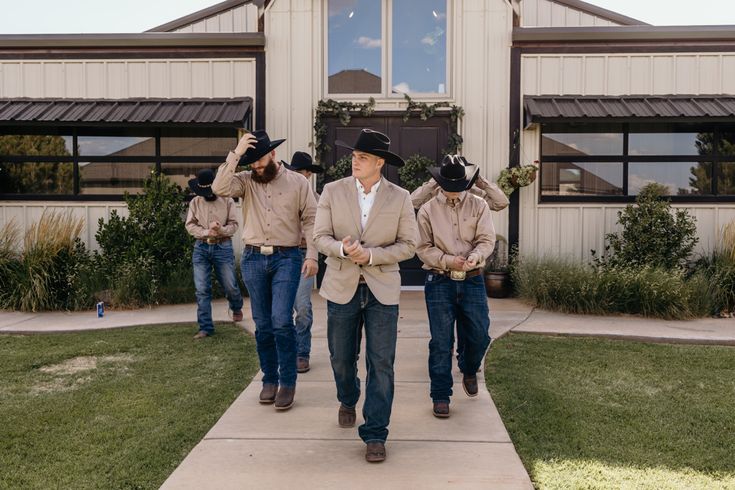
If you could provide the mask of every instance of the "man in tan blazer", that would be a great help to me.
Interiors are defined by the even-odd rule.
[[[353,147],[336,142],[352,150],[352,176],[326,185],[318,205],[314,229],[314,239],[317,249],[326,256],[327,269],[319,293],[328,300],[328,342],[339,402],[338,421],[340,427],[353,427],[356,419],[355,407],[360,397],[360,382],[357,376],[357,359],[361,326],[364,322],[368,371],[363,415],[365,422],[359,428],[359,435],[366,444],[366,461],[379,462],[385,460],[385,448],[394,390],[394,364],[397,333],[398,307],[401,283],[398,263],[413,257],[418,237],[418,231],[413,208],[408,192],[381,177],[381,169],[385,163],[402,167],[403,159],[387,150],[391,141],[382,133],[364,129]]]

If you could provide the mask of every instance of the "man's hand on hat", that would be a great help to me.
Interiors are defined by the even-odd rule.
[[[478,188],[479,189],[484,190],[488,188],[489,186],[489,182],[482,176],[478,176],[478,177],[475,182],[474,186]]]
[[[251,133],[245,133],[238,142],[237,147],[233,151],[238,157],[242,157],[248,149],[254,148],[257,142],[257,138]]]
[[[318,271],[318,264],[316,260],[311,258],[304,259],[301,272],[304,277],[307,278],[312,277],[316,275]]]

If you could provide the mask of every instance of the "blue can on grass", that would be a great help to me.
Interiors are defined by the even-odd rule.
[[[96,306],[97,308],[97,316],[101,318],[102,317],[104,316],[104,302],[98,302]]]

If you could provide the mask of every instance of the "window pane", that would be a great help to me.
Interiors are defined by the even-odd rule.
[[[714,149],[713,146],[714,136],[712,132],[704,133],[675,133],[630,133],[629,138],[629,155],[705,155],[712,154]]]
[[[73,194],[73,162],[32,162],[14,163],[0,162],[0,193],[17,194]]]
[[[617,133],[543,133],[542,140],[542,154],[545,156],[572,156],[601,155],[623,155],[623,134]]]
[[[156,166],[152,163],[135,163],[79,162],[80,180],[80,194],[108,194],[119,195],[125,192],[136,193],[142,191],[144,182],[149,176]]]
[[[668,188],[668,195],[700,195],[711,194],[711,174],[712,164],[708,162],[671,162],[637,163],[630,162],[628,173],[628,189],[629,195],[638,195],[644,186],[651,183],[657,183]]]
[[[394,93],[446,93],[447,43],[446,39],[447,23],[447,0],[393,0],[392,35],[392,89]]]
[[[542,195],[602,195],[606,196],[615,195],[622,195],[623,169],[623,164],[618,162],[611,163],[581,162],[574,163],[570,162],[561,163],[551,162],[543,162],[541,166],[541,179]]]
[[[735,156],[735,133],[729,132],[724,132],[720,134],[720,140],[719,151],[721,155],[728,156]]]
[[[73,140],[72,136],[47,135],[32,135],[0,135],[0,155],[35,156],[71,156],[73,152]]]
[[[210,168],[216,171],[218,164],[208,163],[161,163],[161,172],[169,177],[174,182],[184,189],[188,191],[188,181],[191,179],[196,177],[197,172],[206,168]]]
[[[118,157],[141,156],[155,156],[155,138],[144,136],[78,136],[79,154],[83,156],[111,156]]]
[[[345,93],[372,94],[381,92],[381,49],[382,43],[381,24],[382,10],[380,1],[372,0],[328,0],[328,93]]]
[[[719,172],[717,193],[721,195],[735,195],[735,163],[729,162],[727,163],[721,163]]]

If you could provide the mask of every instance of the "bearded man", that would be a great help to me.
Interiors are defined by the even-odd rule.
[[[256,131],[244,135],[219,169],[211,188],[217,196],[242,197],[244,247],[241,263],[242,276],[250,295],[251,310],[256,329],[255,333],[260,364],[263,375],[263,387],[259,397],[260,404],[274,403],[276,410],[287,410],[293,406],[297,374],[297,353],[292,311],[301,275],[308,278],[318,273],[317,252],[313,242],[313,229],[316,210],[316,202],[307,179],[298,173],[289,171],[276,161],[275,148],[286,140],[271,140],[265,131]],[[306,238],[306,253],[304,259],[299,248],[303,233]],[[235,172],[238,164],[251,165],[251,171]]]

